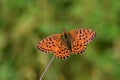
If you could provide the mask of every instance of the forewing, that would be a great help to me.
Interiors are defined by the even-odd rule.
[[[71,34],[73,38],[83,42],[84,45],[86,45],[92,41],[96,36],[96,32],[94,30],[88,29],[78,29],[70,31]]]
[[[62,35],[60,34],[54,34],[56,35],[49,36],[38,43],[37,48],[46,53],[48,53],[53,52],[58,43],[59,42]]]
[[[64,41],[61,40],[56,47],[54,52],[56,57],[60,59],[68,59],[66,58],[70,56],[70,51],[64,42]]]

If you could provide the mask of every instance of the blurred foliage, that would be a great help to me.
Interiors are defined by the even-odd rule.
[[[85,53],[81,55],[71,55],[71,57],[66,60],[63,60],[55,59],[50,68],[44,77],[44,80],[120,80],[120,0],[94,0],[88,1],[90,0],[0,0],[0,80],[38,80],[43,71],[53,55],[53,53],[48,55],[41,52],[36,48],[37,43],[42,39],[50,35],[58,33],[62,33],[65,28],[68,31],[78,28],[89,28],[94,30],[97,32],[97,36],[95,40],[90,44],[89,44],[87,49]]]

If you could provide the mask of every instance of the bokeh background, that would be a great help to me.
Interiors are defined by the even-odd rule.
[[[44,70],[46,66],[49,62],[53,55],[53,53],[49,54],[45,54],[39,51],[36,47],[37,43],[44,38],[50,35],[58,33],[62,33],[65,28],[67,32],[68,31],[79,28],[89,28],[95,30],[97,33],[96,39],[91,43],[89,44],[87,49],[84,54],[80,55],[71,55],[71,57],[66,60],[55,59],[47,72],[42,80],[120,80],[120,0],[0,0],[0,80],[38,80]]]

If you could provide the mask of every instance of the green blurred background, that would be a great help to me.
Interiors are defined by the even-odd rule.
[[[80,55],[71,55],[71,57],[66,60],[63,60],[55,59],[51,66],[45,75],[43,80],[120,80],[120,0],[0,0],[0,80],[38,80],[46,66],[52,57],[53,53],[49,54],[45,54],[39,51],[36,47],[37,43],[44,38],[50,35],[58,33],[62,33],[65,29],[68,31],[78,28],[89,28],[95,30],[97,33],[96,39],[91,43],[89,44],[87,49],[84,54]]]

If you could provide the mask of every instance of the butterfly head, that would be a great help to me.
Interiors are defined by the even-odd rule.
[[[70,34],[67,32],[63,32],[63,39],[67,40],[71,38]]]

